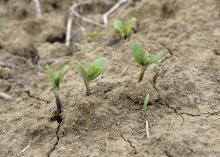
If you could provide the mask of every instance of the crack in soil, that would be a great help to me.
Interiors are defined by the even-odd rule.
[[[162,46],[167,49],[167,50],[170,55],[166,57],[166,58],[162,60],[160,65],[159,66],[160,68],[162,64],[166,61],[174,56],[174,55],[171,49],[163,43],[161,43]],[[158,70],[154,76],[153,79],[153,86],[156,90],[160,91],[159,90],[156,86],[157,82],[158,77],[159,79],[160,74],[160,70]]]
[[[198,117],[203,115],[207,115],[212,116],[220,114],[220,111],[212,112],[208,112],[197,114],[193,114],[185,112],[178,112],[177,109],[176,109],[173,107],[172,107],[165,102],[165,105],[169,108],[173,110],[175,114],[179,115],[182,119],[183,120],[181,124],[181,126],[184,124],[185,120],[186,119],[182,116],[185,115],[193,117]]]
[[[174,56],[174,55],[171,49],[164,44],[162,43],[161,45],[166,48],[168,52],[170,55],[168,56],[163,60],[162,60],[160,65],[159,66],[160,68],[162,64],[166,61]],[[154,76],[153,79],[153,88],[154,88],[159,91],[160,90],[156,87],[157,81],[158,77],[159,79],[160,74],[160,70],[158,70]]]
[[[173,110],[175,114],[180,116],[182,119],[181,127],[184,124],[185,120],[183,116],[184,115],[192,116],[193,117],[197,117],[203,115],[210,115],[210,116],[219,114],[220,112],[220,111],[218,111],[210,113],[211,112],[205,113],[196,114],[186,113],[179,113],[176,108],[171,107],[170,105],[166,103],[166,102],[165,100],[165,105],[169,108]],[[153,79],[153,88],[158,92],[159,96],[158,100],[159,99],[161,99],[162,101],[162,99],[159,93],[160,93],[160,89],[157,86],[157,82],[160,75],[160,70],[158,70],[154,76]],[[167,50],[170,55],[163,60],[161,61],[160,68],[162,64],[166,61],[174,56],[174,55],[172,51],[166,44],[162,43],[161,44],[162,46],[167,49]]]
[[[61,123],[59,123],[59,124],[56,131],[56,138],[57,138],[56,142],[55,142],[53,147],[52,148],[48,153],[47,157],[50,157],[51,153],[55,150],[57,145],[58,145],[60,139],[59,134],[60,129],[61,125]]]
[[[186,115],[194,117],[198,117],[204,115],[210,115],[208,116],[218,115],[220,112],[220,111],[215,111],[217,112],[209,112],[197,114],[193,114],[185,112],[180,113],[178,114],[185,115]]]
[[[127,142],[132,149],[132,152],[135,154],[137,154],[137,152],[136,148],[128,138],[127,140],[121,132],[120,134],[121,138],[126,142]]]
[[[166,149],[164,152],[167,157],[173,157]]]
[[[159,93],[159,90],[156,85],[157,83],[157,79],[159,78],[160,72],[159,74],[160,70],[159,69],[153,77],[153,88],[157,90]]]
[[[135,104],[140,104],[141,106],[141,104],[138,100],[134,100],[129,96],[127,96],[127,100],[131,101],[132,102]]]
[[[163,60],[160,62],[162,63],[169,59],[173,57],[174,55],[172,51],[166,44],[162,43],[161,44],[166,50],[167,48],[167,50],[170,55],[168,56]]]
[[[172,107],[165,101],[165,105],[168,106],[166,107],[172,109],[176,115],[180,116],[182,120],[181,125],[182,127],[183,125],[185,121],[185,120],[182,114],[178,112],[176,108]]]
[[[46,102],[47,104],[51,103],[47,100],[45,100],[38,97],[34,96],[30,94],[30,91],[24,91],[29,97],[40,101]]]
[[[157,81],[160,75],[160,71],[159,69],[153,77],[153,87],[158,93],[159,94],[159,98],[157,99],[161,99],[162,101],[162,99],[159,93],[160,93],[160,90],[157,86]],[[160,44],[164,47],[165,47],[170,55],[163,60],[161,61],[160,68],[162,64],[166,61],[174,56],[174,55],[171,49],[163,43]],[[175,114],[181,117],[182,120],[181,127],[185,121],[184,116],[183,118],[182,114],[181,114],[176,111],[178,110],[170,106],[166,103],[166,102],[165,100],[165,105],[169,108],[173,110]]]

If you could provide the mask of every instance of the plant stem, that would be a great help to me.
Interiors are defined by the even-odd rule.
[[[91,93],[90,89],[90,85],[89,82],[84,80],[84,81],[86,88],[86,92],[87,90],[86,94],[88,97]]]
[[[56,102],[57,110],[58,116],[62,111],[62,104],[59,97],[58,89],[55,89],[54,93]]]
[[[143,79],[144,74],[146,69],[146,66],[141,66],[141,71],[139,76],[138,83],[142,81]]]

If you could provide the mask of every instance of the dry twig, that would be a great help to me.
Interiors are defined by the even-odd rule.
[[[122,77],[124,75],[128,68],[128,64],[123,70],[121,74],[122,74]]]
[[[147,138],[150,138],[149,131],[149,125],[147,119],[146,122],[146,127],[145,125],[146,130]]]
[[[11,100],[13,98],[11,96],[3,92],[0,92],[0,98],[2,98],[6,100]]]
[[[35,4],[36,16],[37,17],[42,17],[41,7],[40,4],[39,0],[34,0]]]
[[[79,6],[77,4],[73,4],[70,9],[69,18],[67,23],[66,34],[66,40],[65,42],[66,46],[70,46],[71,35],[73,19],[74,15],[78,20],[80,20],[93,25],[98,27],[105,28],[107,26],[108,22],[108,17],[112,15],[117,9],[121,8],[125,8],[129,6],[133,1],[134,0],[119,0],[114,6],[103,15],[102,18],[104,24],[103,24],[96,22],[93,20],[82,16],[78,13],[76,8]],[[80,27],[83,34],[86,34],[86,31],[84,27],[79,24]]]
[[[73,18],[72,14],[72,10],[74,10],[76,6],[76,5],[75,3],[72,7],[71,5],[69,17],[67,24],[66,35],[66,41],[65,42],[66,46],[70,46],[71,34],[72,26]]]
[[[33,140],[29,142],[27,146],[22,149],[18,154],[17,152],[17,157],[21,156],[25,153],[24,152],[28,150],[31,146],[32,145],[40,138],[40,135],[39,135],[37,136],[36,136]]]
[[[134,0],[119,0],[115,5],[102,16],[103,21],[105,28],[107,26],[108,22],[108,17],[112,15],[117,10],[121,7],[125,8],[129,6],[133,1]]]

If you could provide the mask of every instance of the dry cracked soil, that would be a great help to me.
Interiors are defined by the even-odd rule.
[[[35,17],[35,6],[32,0],[0,0],[0,91],[12,96],[10,100],[0,97],[0,157],[11,157],[19,156],[28,157],[152,157],[220,157],[220,0],[134,0],[130,6],[125,9],[120,9],[111,17],[107,28],[100,28],[74,18],[71,43],[69,47],[65,46],[66,28],[70,6],[74,3],[78,4],[78,9],[83,17],[87,17],[100,23],[101,16],[115,4],[118,0],[88,0],[84,1],[74,0],[40,0],[43,15],[40,19]],[[78,59],[87,64],[97,57],[106,57],[109,63],[104,73],[91,84],[92,92],[91,96],[86,96],[83,81],[74,64],[74,60]],[[62,122],[49,121],[55,109],[55,102],[51,84],[46,73],[46,64],[57,70],[67,63],[70,68],[61,85],[60,92],[61,99],[63,103]],[[162,49],[166,54],[162,60],[148,68],[142,82],[137,83],[140,68],[133,59],[131,47],[134,41],[140,41],[151,54]],[[115,18],[126,20],[132,17],[137,18],[139,25],[138,31],[127,40],[118,40],[118,34],[112,29],[111,20]],[[98,35],[94,38],[85,37],[80,29],[80,25],[85,27],[86,32],[98,31]],[[150,102],[146,111],[143,110],[143,103],[146,93],[150,93]],[[149,124],[150,138],[146,136],[145,126],[146,120]]]

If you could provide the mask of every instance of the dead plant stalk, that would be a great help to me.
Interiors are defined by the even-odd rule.
[[[133,1],[134,0],[119,0],[114,6],[105,13],[103,14],[102,19],[104,24],[99,23],[94,21],[94,20],[81,16],[76,10],[77,6],[78,6],[77,4],[73,4],[70,8],[70,12],[67,24],[66,33],[66,39],[65,43],[68,47],[70,46],[71,36],[72,27],[73,19],[74,15],[77,19],[77,20],[81,20],[85,22],[93,25],[99,27],[103,28],[107,27],[108,21],[108,17],[110,16],[120,8],[125,8],[129,6]],[[84,27],[82,26],[80,26],[80,27],[82,31],[84,35],[86,31]],[[39,0],[34,0],[37,1]]]
[[[36,13],[36,17],[42,17],[42,13],[40,4],[39,0],[34,0]]]
[[[121,7],[121,8],[125,8],[129,6],[133,1],[134,0],[119,0],[116,4],[105,13],[104,13],[102,17],[103,21],[105,27],[107,27],[108,21],[108,17],[110,16],[114,13]]]

